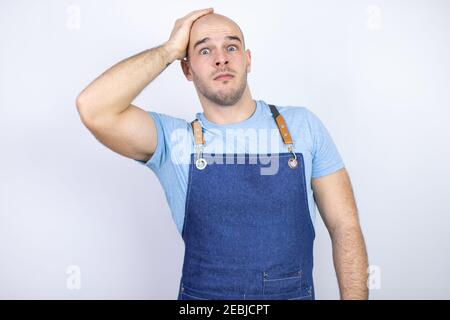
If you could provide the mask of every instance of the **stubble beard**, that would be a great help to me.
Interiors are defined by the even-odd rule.
[[[193,72],[193,80],[194,84],[199,92],[207,99],[220,106],[225,107],[235,105],[241,98],[245,91],[247,84],[247,73],[244,72],[243,76],[240,77],[238,87],[233,90],[227,89],[228,84],[222,85],[227,88],[221,89],[217,89],[214,91],[201,79]],[[231,79],[236,81],[236,78]]]

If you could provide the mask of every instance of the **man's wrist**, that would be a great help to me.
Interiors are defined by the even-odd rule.
[[[164,61],[166,65],[167,66],[177,59],[176,56],[176,52],[169,46],[171,45],[167,43],[169,42],[166,42],[160,46],[160,50],[162,50],[162,56],[164,57]]]

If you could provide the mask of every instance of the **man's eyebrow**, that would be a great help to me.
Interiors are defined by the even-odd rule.
[[[194,49],[199,45],[204,43],[210,40],[210,38],[208,37],[206,37],[200,40],[195,43],[193,49]],[[229,40],[236,40],[240,42],[241,43],[242,43],[241,39],[237,36],[226,36],[225,38]]]

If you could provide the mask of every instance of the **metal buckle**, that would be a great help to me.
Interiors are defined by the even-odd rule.
[[[200,145],[196,145],[197,149],[197,159],[195,163],[196,166],[198,170],[203,170],[207,165],[207,161],[202,156],[202,145],[198,144]]]
[[[293,144],[292,144],[288,146],[288,151],[294,156],[290,158],[289,157],[288,164],[291,169],[294,169],[298,166],[298,162],[296,154],[295,155]]]

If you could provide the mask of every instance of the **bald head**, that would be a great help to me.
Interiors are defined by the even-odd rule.
[[[191,27],[189,43],[187,53],[187,57],[189,57],[189,52],[198,48],[201,44],[205,44],[211,40],[220,40],[223,38],[231,39],[240,42],[245,51],[245,42],[243,34],[239,26],[234,21],[227,17],[216,13],[212,13],[203,16],[196,20]]]
[[[210,13],[202,16],[195,21],[191,26],[187,51],[187,61],[183,59],[180,63],[184,74],[188,80],[193,82],[203,106],[210,104],[226,107],[235,105],[242,99],[246,99],[251,105],[251,97],[247,83],[247,75],[251,69],[251,51],[245,49],[244,36],[239,26],[231,19],[222,15],[214,13]],[[221,77],[218,73],[227,73],[229,76]]]

